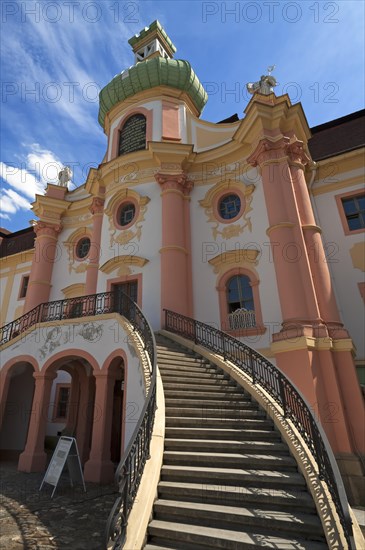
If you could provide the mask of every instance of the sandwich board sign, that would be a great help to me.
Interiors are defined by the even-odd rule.
[[[61,436],[54,452],[39,490],[40,491],[45,483],[55,486],[54,487],[51,497],[52,498],[56,489],[65,464],[67,464],[67,466],[70,478],[71,486],[75,483],[79,482],[83,484],[84,490],[86,493],[86,490],[76,440],[74,437]]]

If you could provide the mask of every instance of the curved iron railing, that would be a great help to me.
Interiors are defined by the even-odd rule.
[[[90,316],[94,316],[106,313],[116,312],[121,313],[122,301],[116,293],[112,292],[103,293],[55,301],[40,304],[22,316],[0,328],[0,345],[4,344],[26,331],[33,326],[39,323],[55,321]]]
[[[308,404],[299,391],[278,368],[260,354],[235,338],[206,324],[165,309],[165,326],[166,330],[180,335],[201,345],[222,356],[224,360],[228,360],[232,362],[246,374],[250,376],[254,384],[259,384],[274,400],[283,409],[284,417],[291,420],[309,448],[318,466],[320,479],[325,481],[331,494],[334,503],[344,531],[349,548],[353,547],[351,540],[353,536],[352,525],[348,502],[336,461],[324,431],[315,418]]]
[[[116,470],[115,478],[119,488],[120,495],[116,500],[108,519],[106,529],[106,548],[116,550],[123,548],[126,537],[126,532],[128,520],[140,483],[146,461],[150,458],[149,451],[153,428],[156,405],[156,347],[154,334],[147,320],[137,305],[132,302],[133,315],[127,317],[140,336],[149,360],[150,376],[150,381],[144,406],[128,446]]]
[[[149,457],[149,450],[153,427],[156,403],[156,348],[154,334],[147,320],[136,303],[123,293],[117,292],[106,292],[92,295],[44,303],[39,305],[21,317],[4,326],[0,330],[0,344],[4,344],[39,323],[92,316],[115,312],[124,316],[131,324],[133,328],[139,335],[149,362],[149,373],[150,377],[144,406],[128,446],[116,470],[116,480],[118,484],[120,495],[116,500],[108,518],[106,533],[106,544],[108,548],[119,549],[123,547],[125,538],[128,519],[140,482],[146,461]]]

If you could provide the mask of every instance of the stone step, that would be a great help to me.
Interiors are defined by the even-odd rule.
[[[228,506],[220,504],[198,503],[174,500],[157,499],[154,504],[154,516],[156,520],[178,522],[213,527],[218,525],[222,529],[228,529],[236,531],[243,531],[247,529],[264,528],[270,525],[270,531],[273,535],[275,531],[289,533],[295,532],[301,536],[323,540],[323,532],[321,522],[315,514],[309,514],[285,510],[267,510],[256,508]]]
[[[244,468],[266,470],[274,469],[277,471],[285,470],[285,473],[297,471],[297,462],[290,456],[250,453],[238,453],[228,452],[224,453],[212,452],[177,451],[165,450],[163,457],[163,464],[180,466],[182,469],[186,466],[226,468]]]
[[[210,379],[221,380],[225,380],[228,378],[223,374],[218,374],[216,371],[212,370],[212,372],[204,372],[200,371],[198,372],[186,371],[186,374],[176,370],[160,368],[160,371],[163,375],[164,380],[168,381],[169,380],[173,381],[177,378],[181,378],[182,376],[191,378],[197,378],[201,379],[205,381]]]
[[[243,487],[251,486],[279,489],[286,487],[294,488],[305,487],[305,481],[302,475],[296,472],[285,472],[273,470],[250,469],[236,468],[218,468],[203,466],[184,466],[182,469],[180,466],[163,464],[161,471],[161,481],[187,482],[192,483],[197,482],[203,484],[222,484]]]
[[[242,395],[238,387],[232,384],[230,385],[216,385],[208,386],[205,384],[192,383],[190,384],[185,382],[179,383],[176,382],[172,383],[169,382],[165,383],[162,376],[163,385],[165,394],[169,390],[179,390],[177,391],[187,390],[191,392],[201,392],[205,393],[210,392],[218,394],[230,394],[234,393]]]
[[[171,340],[169,343],[165,342],[158,342],[156,339],[156,346],[158,350],[165,351],[174,351],[188,353],[195,353],[190,350],[188,350],[177,343],[173,343]]]
[[[158,335],[158,363],[164,388],[166,412],[165,447],[158,491],[158,500],[154,502],[153,517],[148,528],[148,540],[145,550],[210,550],[214,548],[233,549],[322,550],[328,548],[312,497],[308,493],[304,477],[297,471],[297,464],[272,421],[247,392],[240,387],[221,369],[197,354]]]
[[[315,513],[316,509],[313,500],[304,487],[300,487],[295,491],[288,489],[270,489],[263,487],[245,487],[231,486],[223,484],[218,485],[210,484],[164,481],[160,481],[158,487],[158,492],[159,498],[170,499],[177,499],[192,502],[204,502],[212,504],[256,506],[262,508],[268,508],[277,510],[288,509],[292,509],[309,513]]]
[[[162,375],[169,374],[173,374],[177,376],[189,376],[203,377],[209,375],[216,377],[218,372],[218,375],[222,375],[224,378],[224,373],[219,372],[215,369],[208,366],[190,366],[192,367],[169,365],[165,365],[158,363],[159,370]]]
[[[248,429],[250,428],[255,429],[262,428],[267,430],[271,428],[272,424],[271,420],[242,418],[211,418],[187,417],[172,416],[170,417],[166,417],[166,426],[171,427],[177,426],[186,427],[190,426],[194,427],[215,428],[244,428]]]
[[[226,391],[226,389],[222,390],[212,388],[208,391],[200,390],[196,390],[198,391],[192,389],[188,390],[175,390],[171,388],[166,389],[164,385],[164,390],[165,398],[193,398],[198,400],[209,399],[207,400],[215,399],[219,400],[228,398],[234,400],[242,400],[246,395],[237,391],[235,392]]]
[[[196,370],[201,371],[207,370],[209,372],[217,372],[220,374],[225,374],[213,366],[209,363],[206,363],[194,361],[185,361],[183,362],[174,360],[170,360],[166,361],[158,357],[157,362],[159,368],[164,369],[168,369],[177,371],[182,370],[188,372]]]
[[[163,548],[203,550],[217,548],[222,548],[231,550],[246,549],[256,550],[258,548],[288,550],[328,550],[327,544],[310,540],[304,540],[295,536],[272,535],[260,532],[247,533],[194,525],[179,523],[166,522],[158,520],[152,520],[149,526],[148,531],[151,537],[151,544],[155,543]]]
[[[246,409],[259,410],[258,405],[252,402],[248,397],[240,399],[235,400],[227,399],[223,400],[219,399],[205,399],[203,403],[201,400],[195,399],[177,399],[169,397],[165,399],[165,405],[169,407],[179,407],[183,408],[198,407],[206,409],[207,408],[221,408],[242,409]]]
[[[165,362],[173,362],[171,363],[182,362],[204,364],[210,363],[209,360],[193,353],[185,353],[181,351],[175,351],[161,350],[157,349],[157,356],[158,360]]]
[[[259,453],[263,452],[274,453],[272,452],[288,455],[289,453],[287,446],[281,442],[277,443],[268,441],[248,441],[222,440],[181,439],[165,437],[165,450],[182,450],[186,452],[192,451],[203,452],[210,452],[231,453],[236,451],[239,452],[250,452]]]
[[[171,378],[182,378],[188,380],[195,378],[202,379],[206,383],[208,379],[223,381],[227,381],[233,384],[238,387],[234,380],[233,380],[223,372],[220,372],[215,369],[208,366],[185,366],[165,365],[158,364],[161,375]]]
[[[173,351],[166,351],[157,349],[157,358],[158,360],[178,362],[184,362],[191,363],[195,362],[201,364],[205,364],[209,363],[209,360],[195,354],[191,353],[191,354],[183,352]]]
[[[234,429],[229,428],[187,427],[173,427],[167,426],[165,430],[165,438],[171,437],[192,439],[196,439],[200,440],[205,439],[210,440],[216,438],[220,440],[233,440],[254,441],[274,441],[281,442],[281,437],[279,432],[275,431],[271,425],[269,429],[241,429],[238,427]]]
[[[162,374],[164,388],[167,387],[179,386],[179,388],[182,384],[185,388],[186,385],[199,387],[201,390],[201,387],[205,387],[209,389],[213,386],[221,388],[230,387],[237,389],[237,385],[230,380],[226,379],[218,379],[214,377],[208,378],[202,378],[194,377],[190,378],[189,375],[182,377],[183,376],[169,377],[165,377],[163,373]]]
[[[207,418],[215,418],[220,419],[224,422],[228,419],[237,419],[256,418],[265,419],[267,414],[263,411],[257,410],[250,408],[244,408],[227,406],[215,407],[206,407],[204,402],[196,403],[196,407],[174,407],[166,406],[166,416],[169,417],[177,416],[186,417],[197,417],[204,421]]]

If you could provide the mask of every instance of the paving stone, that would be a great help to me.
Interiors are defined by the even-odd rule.
[[[45,473],[30,473],[18,472],[16,463],[0,462],[0,548],[5,550],[70,550],[100,550],[103,546],[106,522],[110,511],[118,495],[114,485],[101,486],[96,484],[86,483],[86,494],[81,486],[71,487],[67,474],[63,474],[61,478],[53,499],[51,499],[52,486],[44,485],[40,493],[39,488]],[[90,529],[92,525],[92,534]]]

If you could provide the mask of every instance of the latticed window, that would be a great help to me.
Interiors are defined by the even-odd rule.
[[[241,208],[241,201],[239,196],[235,194],[229,194],[222,198],[219,202],[219,213],[221,217],[226,220],[232,219],[239,215]]]
[[[91,243],[90,238],[86,237],[84,237],[77,243],[76,250],[76,254],[79,259],[81,259],[85,258],[88,254],[90,249]]]
[[[121,206],[119,213],[118,220],[121,226],[125,226],[130,224],[133,220],[135,215],[135,210],[136,212],[135,205],[132,203],[128,203]]]
[[[354,231],[360,229],[365,228],[365,194],[355,196],[351,197],[342,199],[342,203],[345,214],[347,221],[349,230]]]

